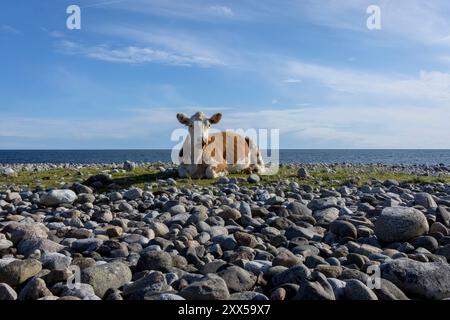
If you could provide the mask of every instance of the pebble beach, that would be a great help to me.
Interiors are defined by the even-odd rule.
[[[269,178],[252,175],[223,177],[212,181],[180,181],[176,176],[176,166],[166,163],[134,163],[128,161],[122,164],[2,164],[0,168],[0,300],[407,300],[412,299],[441,300],[450,298],[450,165],[399,165],[291,164],[283,166],[290,173]],[[24,185],[25,177],[51,171],[60,173],[70,169],[74,176],[42,178]],[[150,167],[159,174],[145,174],[127,183],[114,177]],[[351,170],[352,175],[338,174],[341,170]],[[376,172],[390,173],[378,177]],[[49,180],[56,184],[50,187]]]

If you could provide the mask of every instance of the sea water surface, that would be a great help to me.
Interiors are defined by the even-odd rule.
[[[301,149],[297,150],[289,149],[283,149],[279,151],[279,159],[281,163],[343,163],[366,164],[372,163],[393,164],[441,164],[450,165],[450,150],[382,150],[378,149],[374,150],[370,149],[364,150],[332,150],[328,149],[320,150],[315,149],[313,150]],[[146,150],[0,150],[0,164],[27,163],[78,163],[82,164],[97,163],[120,163],[126,160],[138,162],[155,162],[159,161],[166,162],[171,162],[171,150],[161,150],[150,149]]]

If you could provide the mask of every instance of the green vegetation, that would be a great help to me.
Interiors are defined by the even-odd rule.
[[[159,179],[176,178],[178,187],[187,187],[195,185],[207,187],[214,184],[218,179],[178,179],[175,174],[169,174],[161,172],[155,167],[151,166],[147,167],[138,167],[132,172],[124,172],[121,170],[114,170],[110,167],[105,165],[94,168],[84,168],[79,170],[73,169],[64,169],[60,168],[37,172],[32,172],[22,171],[18,172],[16,177],[0,177],[0,190],[12,185],[27,189],[35,190],[38,185],[42,188],[57,188],[71,183],[78,182],[83,183],[89,176],[104,173],[112,174],[111,175],[115,183],[125,188],[132,186],[142,187],[148,183],[155,183]],[[315,168],[309,169],[310,177],[306,179],[301,179],[297,177],[297,169],[282,166],[277,174],[262,176],[260,184],[267,184],[281,180],[286,180],[298,182],[300,184],[307,184],[312,186],[335,187],[344,184],[349,181],[362,185],[371,180],[376,180],[383,181],[389,179],[394,179],[400,182],[404,182],[420,184],[439,182],[450,182],[450,177],[419,176],[412,174],[385,169],[373,166],[355,167],[338,167],[331,171],[325,168]],[[228,177],[244,178],[245,182],[240,183],[250,185],[246,182],[247,174],[232,174]]]

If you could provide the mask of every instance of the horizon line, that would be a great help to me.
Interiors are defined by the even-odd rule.
[[[426,151],[450,151],[450,148],[280,148],[277,150],[289,150],[296,151],[300,150],[311,151],[323,150],[338,151],[369,150],[380,151],[397,151],[401,150],[406,151],[415,151],[419,150]],[[83,149],[79,148],[69,149],[13,149],[4,149],[0,148],[0,152],[5,151],[171,151],[173,148],[104,148],[106,149],[98,148],[91,148]],[[272,149],[261,149],[269,151]]]

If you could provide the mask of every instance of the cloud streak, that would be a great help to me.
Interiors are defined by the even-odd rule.
[[[0,31],[4,33],[11,34],[21,34],[21,32],[17,29],[9,25],[1,25],[0,27]]]
[[[420,0],[398,0],[394,1],[386,0],[351,0],[341,1],[327,0],[321,1],[309,0],[305,0],[298,3],[299,12],[310,21],[316,24],[328,27],[366,33],[368,37],[379,35],[388,35],[396,39],[400,38],[429,45],[450,45],[450,23],[448,16],[450,13],[450,3],[445,0],[424,1]],[[381,10],[382,24],[382,29],[378,33],[369,31],[366,27],[366,7],[374,4],[380,6]],[[390,39],[391,44],[397,42]]]
[[[187,54],[182,54],[146,47],[129,46],[121,47],[112,47],[105,45],[86,46],[72,41],[64,40],[58,43],[58,47],[60,51],[66,54],[79,55],[89,58],[108,62],[132,64],[136,65],[152,63],[158,63],[176,66],[197,66],[202,67],[217,66],[224,65],[221,61],[212,57]]]
[[[217,38],[210,39],[211,37],[209,32],[202,33],[198,32],[194,35],[178,28],[166,28],[162,29],[158,26],[150,25],[132,26],[104,25],[96,28],[96,32],[101,35],[110,37],[119,38],[123,41],[135,43],[145,47],[148,46],[164,51],[175,53],[181,56],[203,57],[211,61],[219,62],[219,64],[223,64],[230,65],[229,58],[224,47],[221,43],[217,43]]]
[[[218,22],[218,20],[223,20],[238,19],[242,16],[238,14],[228,5],[223,5],[218,2],[212,5],[206,5],[204,1],[186,0],[181,1],[171,0],[134,0],[127,2],[118,4],[115,8],[123,9],[147,15],[198,21],[213,22]]]
[[[346,69],[306,63],[298,61],[290,61],[285,66],[284,71],[285,75],[296,79],[300,79],[317,82],[321,85],[340,93],[363,95],[366,94],[388,96],[394,96],[408,98],[416,98],[427,99],[433,101],[450,101],[450,74],[437,71],[427,71],[423,70],[415,77],[403,75],[398,75],[380,74],[373,72],[366,72],[353,69]]]

